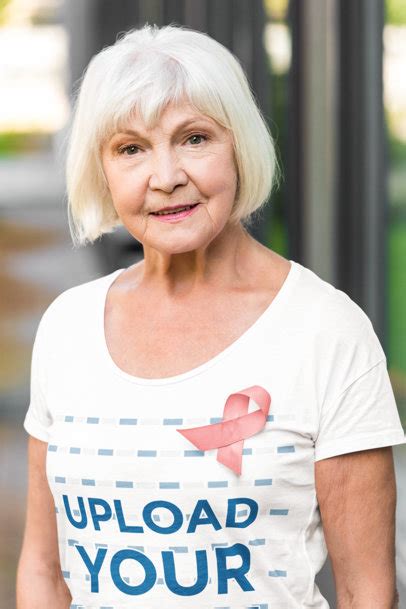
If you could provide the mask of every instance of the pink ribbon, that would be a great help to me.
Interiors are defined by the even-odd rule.
[[[265,425],[270,408],[271,398],[269,393],[259,385],[255,385],[229,395],[225,403],[222,422],[186,429],[176,429],[201,451],[217,448],[217,461],[228,467],[240,476],[241,472],[242,455],[244,440],[261,431]],[[251,397],[260,408],[248,414],[249,400]]]

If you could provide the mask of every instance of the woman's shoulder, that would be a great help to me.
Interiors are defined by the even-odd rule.
[[[300,278],[299,284],[300,298],[309,305],[316,309],[321,321],[323,319],[327,322],[348,321],[349,323],[358,322],[365,322],[369,320],[364,310],[344,291],[334,285],[309,268],[293,260],[293,264],[298,268],[298,274]]]
[[[85,313],[87,309],[91,310],[97,305],[98,299],[103,298],[103,289],[114,277],[121,269],[117,269],[111,273],[91,279],[86,281],[69,287],[58,293],[48,304],[42,313],[41,320],[42,325],[48,325],[59,322],[63,320],[67,321],[78,316]]]
[[[330,349],[344,351],[362,350],[374,355],[375,359],[386,357],[375,331],[373,323],[364,309],[344,291],[336,287],[331,283],[322,279],[317,273],[300,264],[300,279],[296,296],[296,304],[300,309],[304,326],[308,325],[315,342],[325,350]]]
[[[354,334],[362,327],[368,327],[371,323],[366,313],[348,294],[325,279],[315,271],[294,260],[286,258],[271,250],[263,250],[261,251],[262,257],[259,261],[260,271],[257,276],[264,284],[266,280],[265,275],[273,282],[273,289],[277,294],[281,289],[284,293],[284,303],[300,324],[314,327],[317,332],[334,332],[342,334],[346,332]]]

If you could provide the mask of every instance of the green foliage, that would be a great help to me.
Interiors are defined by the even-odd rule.
[[[264,0],[264,6],[266,14],[270,20],[275,21],[285,20],[288,8],[289,0]]]
[[[389,226],[389,258],[388,263],[389,275],[388,279],[389,299],[388,319],[389,323],[389,367],[391,371],[396,399],[402,423],[406,431],[406,343],[405,339],[406,333],[406,321],[404,313],[406,309],[406,275],[404,263],[406,256],[406,220],[391,218]]]
[[[274,251],[285,257],[288,257],[288,239],[286,223],[284,215],[284,211],[287,204],[286,199],[286,178],[285,176],[287,164],[287,101],[288,74],[276,74],[272,72],[272,68],[269,58],[268,63],[269,76],[271,80],[271,92],[269,126],[275,142],[276,151],[282,174],[279,188],[273,191],[271,198],[268,204],[269,210],[267,215],[266,238],[266,245]]]
[[[389,335],[390,341],[390,345],[391,365],[402,370],[406,375],[406,342],[404,338],[406,335],[406,319],[404,313],[406,309],[406,273],[404,263],[406,259],[406,221],[390,220],[389,227],[389,296],[390,310],[389,308],[390,331]]]
[[[390,133],[389,142],[389,149],[390,161],[391,165],[402,166],[404,169],[406,166],[406,143],[398,139],[391,134]]]
[[[5,8],[6,8],[9,3],[10,5],[11,0],[0,0],[0,26],[4,25],[6,22]]]
[[[406,4],[405,0],[385,0],[385,22],[390,24],[399,25],[406,25]]]
[[[27,153],[41,149],[49,145],[50,136],[47,134],[29,133],[8,132],[0,132],[0,158],[13,156],[24,153]]]

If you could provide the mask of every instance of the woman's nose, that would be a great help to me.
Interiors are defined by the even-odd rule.
[[[149,185],[152,190],[162,190],[168,192],[172,192],[176,186],[187,184],[188,179],[186,173],[182,167],[179,159],[174,150],[161,150],[153,155],[151,166],[151,173],[149,181]]]

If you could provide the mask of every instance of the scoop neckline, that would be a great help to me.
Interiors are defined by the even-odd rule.
[[[105,317],[105,309],[108,291],[115,280],[127,268],[120,268],[105,277],[105,281],[102,285],[101,303],[97,317],[98,329],[102,350],[102,356],[108,367],[121,378],[136,384],[147,386],[163,386],[183,382],[203,373],[218,363],[245,343],[260,327],[266,321],[276,316],[277,312],[280,311],[301,271],[301,265],[293,260],[289,260],[291,267],[284,282],[275,296],[268,306],[254,322],[235,340],[220,352],[205,362],[191,369],[179,374],[161,378],[149,378],[133,375],[121,369],[114,361],[108,349],[106,340],[104,323]]]

